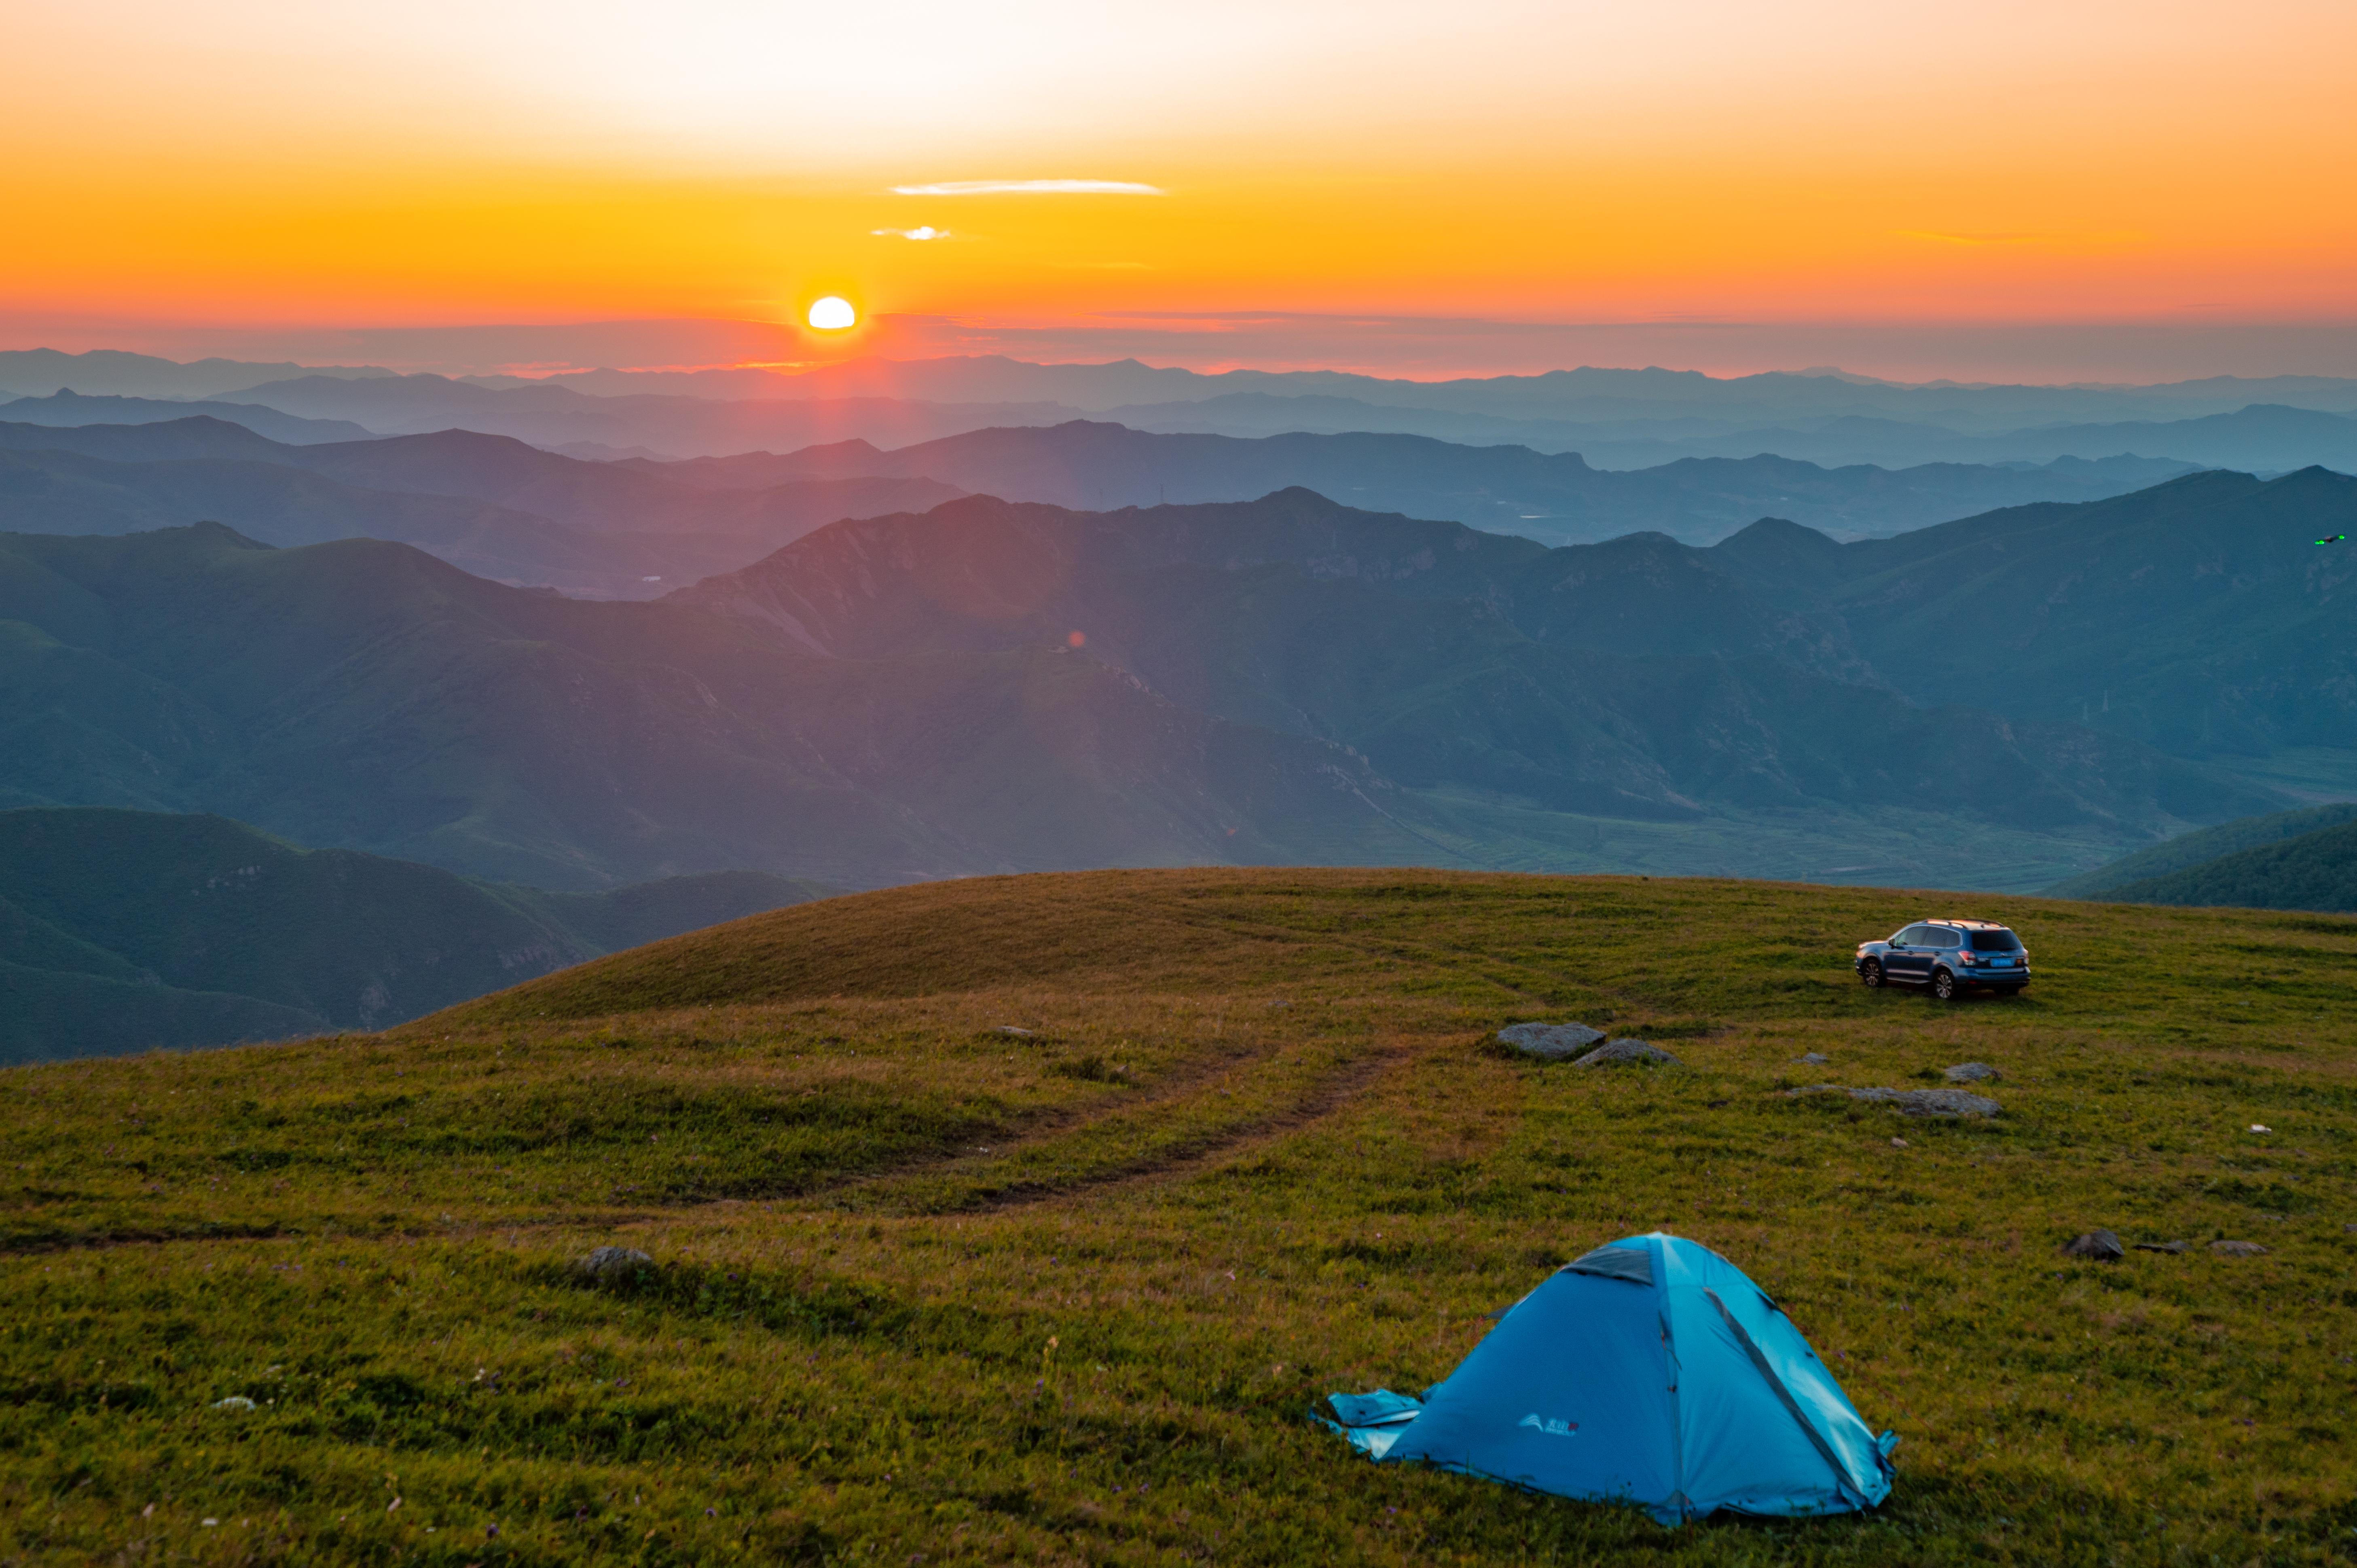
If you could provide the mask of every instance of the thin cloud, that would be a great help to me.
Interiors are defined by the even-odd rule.
[[[912,229],[884,228],[871,231],[872,235],[879,237],[897,237],[914,242],[928,242],[952,239],[951,231],[926,226],[920,226]]]
[[[2051,242],[2065,238],[2060,235],[2030,232],[1956,233],[1924,231],[1900,231],[1901,237],[1926,240],[1946,243],[1964,245],[2013,244]]]
[[[896,195],[949,197],[989,195],[1129,195],[1159,196],[1168,194],[1158,187],[1135,182],[1088,179],[1026,179],[1018,180],[973,180],[891,187]]]
[[[2070,233],[2039,232],[2005,232],[1964,233],[1911,230],[1895,231],[1901,237],[1964,246],[2014,245],[2110,245],[2139,243],[2147,238],[2139,231],[2109,231]]]

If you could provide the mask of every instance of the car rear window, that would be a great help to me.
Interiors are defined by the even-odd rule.
[[[1985,951],[2008,952],[2021,950],[2021,945],[2015,934],[2008,930],[1974,930],[1967,933],[1971,946],[1975,950]]]

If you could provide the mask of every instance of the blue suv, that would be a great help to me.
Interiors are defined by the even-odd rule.
[[[2020,993],[2030,978],[2028,951],[2015,933],[2005,926],[1975,919],[1949,918],[1923,921],[1908,926],[1886,940],[1864,942],[1858,946],[1853,966],[1867,988],[1879,988],[1887,983],[1926,986],[1940,1000],[1950,1000],[1966,989],[1987,990],[2005,996]]]

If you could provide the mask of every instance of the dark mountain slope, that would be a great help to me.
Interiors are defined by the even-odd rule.
[[[1746,532],[1714,552],[1760,593],[1836,615],[1857,650],[1889,682],[1920,702],[1983,703],[2038,722],[2080,722],[2134,736],[2181,755],[2357,744],[2357,554],[2312,541],[2357,527],[2357,479],[2314,467],[2264,483],[2246,475],[2209,472],[2104,502],[2013,509],[1889,539],[1810,549],[1782,527]]]
[[[0,811],[0,1060],[18,1061],[382,1026],[612,950],[822,896],[833,889],[746,872],[682,878],[596,894],[553,895],[469,881],[436,868],[343,850],[304,851],[222,818],[89,809]]]
[[[2234,789],[2132,745],[2058,728],[2016,731],[1985,710],[1915,710],[1890,693],[1828,681],[1767,656],[1784,630],[1706,556],[1655,536],[1547,553],[1438,524],[1353,512],[1298,490],[1246,505],[1159,508],[1098,515],[974,498],[923,514],[835,525],[742,572],[705,582],[672,598],[774,628],[780,640],[823,654],[876,657],[898,649],[985,650],[1067,644],[1074,635],[1178,703],[1241,722],[1344,741],[1404,785],[1483,789],[1566,811],[1676,818],[1711,803],[1756,810],[1866,806],[1934,795],[1941,813],[2053,826],[2212,819],[2265,796]],[[1625,658],[1630,642],[1682,647],[1684,657]]]
[[[2245,849],[2164,875],[2120,883],[2100,896],[2110,902],[2304,910],[2334,913],[2357,912],[2357,823],[2343,823],[2264,846]]]
[[[63,451],[113,462],[138,463],[198,459],[222,459],[285,463],[298,447],[260,435],[239,424],[206,413],[178,419],[139,424],[97,424],[63,427],[0,420],[0,449]]]
[[[2357,820],[2357,802],[2344,802],[2240,819],[2189,832],[2046,889],[2048,897],[2097,899],[2124,885],[2162,878],[2242,851],[2272,844]]]
[[[1094,659],[1042,651],[860,661],[813,659],[743,623],[674,606],[579,603],[484,583],[404,546],[356,540],[274,552],[216,526],[113,538],[0,538],[0,801],[215,811],[310,843],[340,844],[518,881],[572,887],[745,865],[844,883],[1012,868],[1200,860],[1413,859],[1408,801],[1376,810],[1390,787],[1337,746],[1237,727],[1177,708]]]

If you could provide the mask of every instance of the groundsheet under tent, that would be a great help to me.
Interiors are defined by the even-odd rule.
[[[1550,1494],[1642,1507],[1668,1525],[1721,1511],[1783,1518],[1857,1510],[1879,1504],[1889,1493],[1895,1434],[1874,1434],[1795,1326],[1738,1268],[1701,1244],[1657,1232],[1611,1242],[1566,1265],[1514,1305],[1451,1375],[1419,1401],[1388,1391],[1329,1397],[1338,1420],[1325,1423],[1375,1461],[1416,1462]]]

